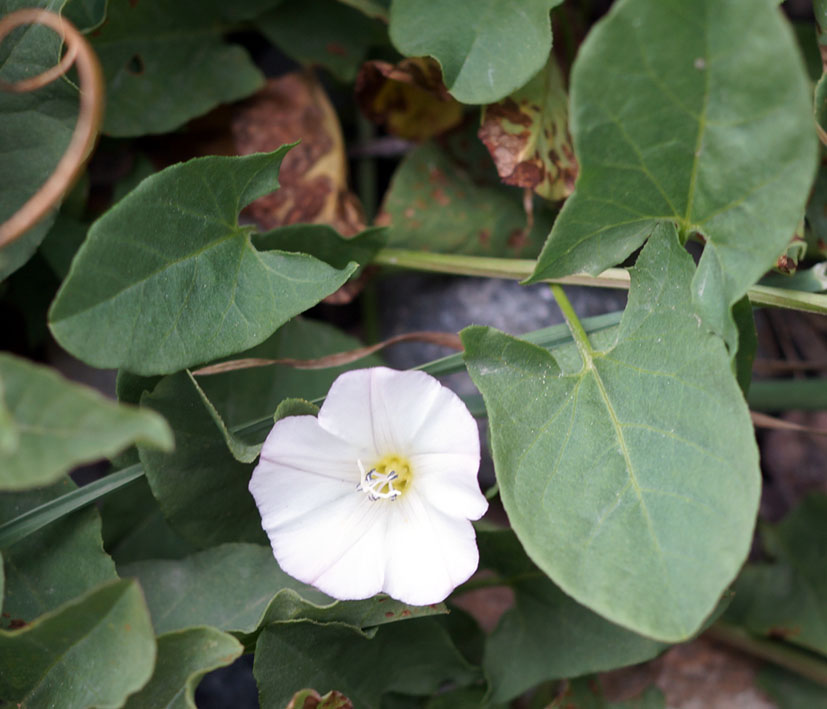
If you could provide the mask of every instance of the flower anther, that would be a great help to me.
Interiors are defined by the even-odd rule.
[[[368,598],[382,591],[413,606],[439,602],[476,570],[478,554],[472,521],[482,516],[488,507],[478,485],[479,439],[476,423],[460,399],[431,376],[419,371],[401,372],[381,367],[346,372],[333,383],[318,416],[288,417],[277,422],[262,447],[260,460],[249,483],[277,562],[285,572],[335,598],[344,600]]]

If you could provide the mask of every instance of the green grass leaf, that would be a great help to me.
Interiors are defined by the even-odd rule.
[[[307,255],[257,250],[251,244],[250,228],[238,226],[238,214],[243,206],[276,188],[279,165],[289,145],[271,153],[237,157],[206,157],[175,165],[144,180],[140,185],[93,224],[50,310],[50,326],[57,340],[74,355],[96,367],[122,367],[141,375],[164,374],[240,351],[262,342],[285,322],[339,288],[357,267],[354,263],[339,271]]]
[[[472,104],[487,104],[500,100],[524,84],[545,65],[551,46],[551,25],[548,12],[562,0],[457,0],[447,3],[442,0],[394,0],[390,14],[390,37],[397,49],[407,56],[431,55],[441,64],[445,83],[450,93],[460,102]]]
[[[751,542],[760,488],[758,457],[750,417],[721,340],[703,328],[690,303],[689,282],[694,271],[691,257],[681,248],[673,226],[663,226],[653,235],[633,271],[629,304],[617,332],[617,343],[603,351],[586,350],[582,369],[563,372],[550,352],[485,327],[468,328],[462,333],[469,373],[484,396],[493,438],[494,461],[502,499],[514,529],[531,559],[574,599],[613,622],[654,639],[677,642],[696,632],[744,561]]]
[[[701,0],[690,7],[675,0],[621,0],[592,31],[582,46],[572,72],[571,93],[572,129],[581,172],[575,191],[564,206],[539,259],[531,281],[585,271],[594,274],[619,263],[643,243],[659,222],[675,223],[684,236],[697,231],[708,240],[691,288],[696,306],[705,321],[732,345],[737,340],[729,309],[770,268],[792,238],[802,214],[819,155],[813,125],[810,83],[791,29],[772,0],[725,2]]]
[[[79,464],[116,454],[135,442],[169,451],[173,444],[172,435],[165,421],[155,413],[112,402],[90,388],[70,382],[48,367],[33,364],[8,354],[0,354],[0,378],[3,384],[5,405],[12,424],[10,429],[16,438],[16,446],[0,446],[0,490],[17,490],[50,484]]]

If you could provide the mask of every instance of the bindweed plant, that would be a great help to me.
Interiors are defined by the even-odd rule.
[[[811,313],[822,339],[827,308],[827,178],[820,155],[827,138],[820,48],[827,46],[827,1],[784,8],[775,0],[261,0],[0,0],[0,593],[0,701],[27,707],[192,707],[201,677],[250,654],[260,705],[267,708],[666,707],[665,687],[639,687],[635,697],[606,694],[593,675],[646,662],[703,634],[768,662],[758,681],[780,707],[827,705],[827,497],[803,495],[783,518],[758,519],[763,477],[754,425],[796,427],[761,412],[827,408],[826,381],[775,362],[775,378],[752,379],[757,346],[755,311]],[[566,323],[514,334],[478,322],[458,332],[407,332],[383,342],[378,313],[383,292],[404,287],[403,270],[546,283]],[[629,290],[625,310],[584,318],[566,294],[568,285]],[[412,341],[449,346],[458,351],[404,372],[383,367],[383,347]],[[69,354],[89,371],[106,370],[114,400],[75,380]],[[466,371],[479,393],[461,398],[434,378]],[[489,452],[495,478],[477,476]],[[503,598],[495,614],[479,597]],[[825,468],[812,488],[827,490]]]

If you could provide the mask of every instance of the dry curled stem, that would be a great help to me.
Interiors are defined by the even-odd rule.
[[[428,331],[421,331],[397,335],[377,344],[313,359],[292,359],[288,358],[276,359],[250,358],[228,361],[204,367],[192,372],[194,376],[212,375],[232,371],[257,367],[276,365],[290,366],[299,369],[321,369],[346,365],[370,355],[388,346],[399,343],[415,341],[444,346],[458,350],[462,350],[462,344],[457,334],[451,333]]]
[[[94,145],[103,114],[103,81],[100,65],[94,52],[86,40],[72,24],[55,13],[38,9],[26,9],[11,13],[0,20],[0,42],[15,28],[36,23],[46,26],[60,35],[67,49],[57,65],[39,75],[14,83],[0,82],[0,90],[18,93],[33,91],[42,87],[66,73],[73,64],[77,66],[80,88],[79,116],[70,143],[51,175],[35,194],[15,213],[0,225],[0,248],[9,244],[33,226],[54,206],[60,201],[77,178]]]

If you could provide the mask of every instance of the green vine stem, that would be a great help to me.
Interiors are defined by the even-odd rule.
[[[535,260],[497,258],[393,249],[383,249],[373,259],[374,264],[420,271],[523,280],[534,272]],[[827,314],[827,295],[759,285],[749,288],[748,296],[752,305],[791,309],[822,314]],[[624,269],[613,268],[605,271],[598,276],[579,274],[546,281],[564,285],[579,285],[596,287],[628,289],[630,281],[629,272]]]
[[[755,637],[745,630],[741,628],[727,623],[717,622],[706,631],[705,636],[721,643],[740,650],[753,656],[771,662],[823,686],[827,686],[827,663],[814,654],[793,647],[781,642]]]

